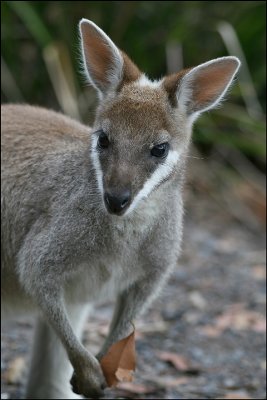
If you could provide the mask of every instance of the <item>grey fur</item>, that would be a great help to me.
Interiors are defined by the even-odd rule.
[[[186,112],[173,110],[164,87],[139,89],[137,82],[127,83],[120,90],[105,97],[99,107],[95,124],[92,130],[62,115],[36,107],[14,105],[2,106],[2,194],[1,198],[2,216],[2,297],[4,309],[14,315],[15,311],[39,310],[41,320],[38,325],[35,349],[28,386],[27,398],[72,398],[68,384],[69,367],[59,342],[62,342],[74,370],[72,382],[75,391],[88,397],[101,395],[105,382],[98,360],[106,352],[110,345],[127,335],[131,329],[131,323],[150,303],[158,294],[177,262],[181,242],[183,209],[182,190],[186,156],[190,138],[191,126],[187,122]],[[109,214],[105,208],[97,179],[92,153],[93,132],[106,124],[108,119],[108,133],[113,140],[113,147],[107,157],[99,156],[103,177],[104,191],[108,185],[130,185],[135,197],[161,164],[149,158],[149,146],[159,140],[163,130],[168,132],[172,149],[179,151],[179,159],[172,172],[163,182],[156,186],[147,198],[141,200],[132,212],[121,217]],[[84,318],[86,303],[117,297],[117,303],[109,334],[97,358],[88,352],[80,342],[81,325]],[[133,110],[129,104],[130,95],[141,110],[133,115]],[[36,374],[36,366],[41,360],[45,360],[40,373]],[[53,358],[59,359],[58,364],[53,364]]]

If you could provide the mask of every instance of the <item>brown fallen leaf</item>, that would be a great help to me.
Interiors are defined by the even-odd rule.
[[[221,335],[225,330],[229,329],[238,331],[251,330],[257,332],[262,333],[266,332],[266,318],[260,313],[253,310],[249,310],[245,308],[245,304],[239,303],[230,305],[227,310],[216,318],[213,325],[206,325],[200,329],[201,333],[209,337],[217,337]]]
[[[230,392],[223,397],[219,398],[220,399],[226,399],[235,400],[233,399],[244,400],[251,399],[251,398],[248,393],[247,393],[243,391],[239,391],[235,392]]]
[[[119,367],[116,372],[115,375],[119,382],[132,382],[133,378],[133,370],[125,369],[126,368],[121,368]]]
[[[10,363],[7,370],[4,375],[5,381],[6,379],[7,384],[14,385],[21,383],[23,378],[24,373],[26,369],[26,363],[24,358],[22,357],[18,357],[13,360]]]
[[[205,336],[211,337],[215,337],[213,338],[220,336],[222,334],[222,330],[217,327],[218,326],[207,325],[206,326],[199,328],[199,332]]]
[[[258,325],[260,328],[263,324],[266,328],[266,320],[263,315],[258,312],[251,310],[247,310],[243,304],[237,304],[230,306],[227,311],[218,317],[216,322],[217,326],[223,330],[229,328],[237,330],[258,330]]]
[[[157,352],[158,357],[162,360],[165,361],[169,362],[179,371],[187,371],[189,367],[189,363],[187,359],[183,356],[170,352]]]
[[[118,382],[131,382],[133,379],[133,373],[135,369],[136,360],[135,359],[135,332],[133,331],[130,335],[123,339],[113,344],[110,348],[106,355],[100,360],[100,364],[102,369],[108,386],[111,387],[117,386]]]
[[[119,390],[123,390],[131,393],[138,394],[146,394],[155,392],[155,391],[159,389],[156,387],[149,386],[142,384],[138,384],[131,382],[122,382],[118,384],[118,388]]]
[[[175,353],[162,351],[163,352],[157,352],[157,355],[161,360],[169,362],[176,368],[176,370],[183,372],[191,372],[193,373],[198,372],[198,368],[192,366],[187,358],[181,355]]]
[[[259,280],[265,280],[266,278],[266,267],[263,265],[254,265],[251,269],[252,274],[254,278],[254,279]]]

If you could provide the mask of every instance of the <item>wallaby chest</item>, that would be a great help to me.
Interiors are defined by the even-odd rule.
[[[153,230],[153,224],[150,217],[143,218],[143,223],[141,224],[138,217],[134,219],[122,220],[115,218],[107,225],[103,225],[94,230],[95,247],[93,252],[88,251],[86,260],[77,262],[75,267],[75,272],[67,282],[65,289],[65,294],[70,301],[80,302],[87,301],[107,300],[113,297],[119,292],[141,277],[145,271],[145,267],[142,261],[142,255],[145,250],[144,244],[151,234]]]

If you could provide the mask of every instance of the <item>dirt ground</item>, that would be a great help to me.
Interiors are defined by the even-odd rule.
[[[260,224],[248,226],[230,213],[225,206],[209,194],[206,186],[197,185],[194,179],[187,185],[186,196],[186,205],[183,251],[176,269],[162,295],[136,324],[136,336],[137,366],[134,383],[123,383],[119,389],[107,390],[105,398],[158,399],[266,399],[266,347],[265,292],[266,288],[265,249],[264,227]],[[28,361],[30,344],[32,340],[32,321],[25,321],[9,324],[2,329],[1,399],[22,399],[25,382],[25,366]],[[84,344],[96,354],[106,333],[111,314],[112,304],[105,304],[97,308],[85,327]]]

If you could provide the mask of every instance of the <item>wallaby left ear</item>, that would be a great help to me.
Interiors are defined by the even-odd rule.
[[[201,113],[214,107],[221,101],[229,88],[240,66],[240,62],[238,58],[232,56],[215,59],[193,68],[188,71],[182,71],[177,75],[178,81],[176,84],[176,99],[179,106],[184,108],[188,115],[191,115],[194,119]],[[170,86],[171,79],[169,78],[168,86]],[[174,83],[174,76],[172,80]]]
[[[104,31],[91,21],[86,19],[82,19],[79,24],[81,40],[81,47],[83,59],[84,69],[87,78],[92,85],[98,90],[100,97],[117,88],[122,84],[136,80],[141,76],[141,72],[125,53],[119,50],[117,46],[113,42],[105,33]]]

